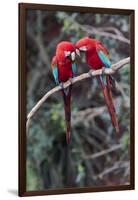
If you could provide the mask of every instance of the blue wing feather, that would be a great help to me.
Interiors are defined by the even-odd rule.
[[[97,51],[98,55],[100,59],[103,63],[105,66],[105,67],[110,68],[111,66],[110,60],[108,58],[106,54],[104,54],[104,52],[100,50],[101,51]]]
[[[59,84],[58,75],[58,69],[56,65],[54,65],[53,68],[53,74],[56,84]]]
[[[76,75],[76,72],[77,68],[76,63],[72,63],[72,65],[73,77],[77,76]]]
[[[105,53],[101,50],[97,50],[98,55],[100,59],[106,68],[110,68],[111,66],[111,65],[110,61]],[[106,85],[107,85],[106,76],[104,75],[100,75],[100,78],[103,84]]]

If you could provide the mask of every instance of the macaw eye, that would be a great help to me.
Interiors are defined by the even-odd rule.
[[[70,56],[71,52],[69,51],[64,51],[64,53],[65,57],[66,57]]]
[[[85,46],[83,46],[78,49],[81,51],[87,51],[87,47]]]

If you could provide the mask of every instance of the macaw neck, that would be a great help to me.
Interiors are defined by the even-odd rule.
[[[94,51],[94,48],[93,47],[89,47],[86,52],[86,62],[87,62],[89,58],[93,55]]]

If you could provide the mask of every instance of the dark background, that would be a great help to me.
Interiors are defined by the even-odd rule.
[[[29,133],[27,144],[27,190],[40,190],[48,188],[82,187],[87,186],[95,187],[98,186],[129,184],[130,174],[129,150],[130,138],[129,132],[130,126],[130,107],[129,103],[130,99],[130,84],[129,80],[130,66],[126,65],[116,73],[114,77],[117,81],[117,89],[113,92],[115,105],[120,127],[120,137],[118,143],[116,140],[115,132],[112,126],[109,115],[107,111],[101,89],[96,78],[81,81],[73,85],[72,98],[72,128],[70,145],[66,146],[64,113],[62,97],[60,92],[54,94],[46,101],[33,118]],[[115,63],[124,58],[129,56],[129,39],[130,35],[129,17],[122,15],[97,14],[87,13],[58,12],[34,10],[28,10],[27,15],[26,31],[27,37],[27,47],[26,45],[27,58],[27,114],[43,95],[55,86],[50,64],[51,60],[55,53],[56,45],[63,40],[74,42],[85,36],[90,35],[100,40],[107,48],[110,54],[111,63]],[[89,70],[85,63],[78,61],[77,74],[81,74]]]

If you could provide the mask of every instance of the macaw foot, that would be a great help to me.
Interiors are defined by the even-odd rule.
[[[60,82],[59,85],[61,88],[62,89],[64,89],[64,85],[63,82]]]
[[[102,67],[102,74],[105,74],[105,67]]]
[[[58,85],[62,88],[60,89],[63,90],[65,95],[68,95],[69,93],[69,87],[65,88],[64,87],[64,83],[62,82]]]
[[[90,77],[92,77],[92,74],[93,70],[92,69],[90,70],[89,71],[88,73]]]
[[[69,78],[70,83],[72,86],[73,82],[73,78]]]

